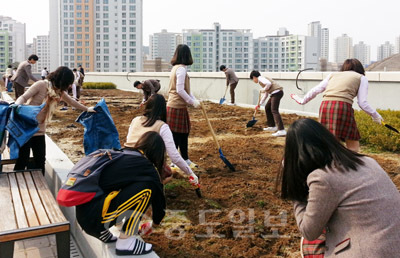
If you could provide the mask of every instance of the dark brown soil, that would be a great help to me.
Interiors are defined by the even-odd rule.
[[[203,198],[197,198],[193,188],[188,184],[186,179],[175,179],[166,185],[167,207],[169,211],[162,227],[144,240],[153,243],[156,252],[162,257],[300,257],[298,252],[300,236],[293,216],[291,203],[280,200],[274,192],[275,184],[275,176],[280,164],[283,152],[284,138],[275,138],[261,129],[265,126],[265,115],[259,111],[257,117],[258,121],[253,128],[246,129],[245,125],[252,117],[252,110],[243,108],[215,104],[207,102],[206,109],[225,156],[236,168],[237,172],[231,172],[221,160],[201,111],[193,108],[189,109],[192,125],[189,141],[189,158],[200,166],[199,173]],[[141,94],[116,90],[84,90],[82,99],[86,105],[93,105],[104,96],[119,132],[121,144],[124,142],[131,120],[143,111],[137,107],[141,100]],[[48,134],[66,153],[76,163],[83,155],[83,127],[74,121],[80,112],[70,110],[66,112],[57,111],[48,129]],[[392,154],[378,155],[373,155],[400,188],[400,172],[399,155]],[[286,127],[300,117],[295,115],[283,115],[284,123]],[[202,212],[206,211],[206,221],[200,221]],[[211,231],[212,237],[207,237],[207,226]],[[204,223],[214,223],[208,226]]]

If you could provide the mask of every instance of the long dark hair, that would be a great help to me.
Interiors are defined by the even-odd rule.
[[[144,152],[144,154],[150,162],[152,162],[157,169],[161,177],[162,175],[163,168],[165,161],[165,149],[166,151],[165,145],[163,140],[159,134],[153,131],[149,131],[142,135],[142,137],[138,140],[133,148],[133,149],[140,150]]]
[[[148,127],[152,126],[157,120],[161,120],[166,123],[166,103],[165,99],[162,95],[158,94],[153,94],[148,100],[145,105],[144,116],[147,118],[143,124],[143,126]]]
[[[354,71],[360,74],[365,75],[365,71],[363,66],[361,62],[357,59],[353,58],[354,59],[346,59],[343,64],[340,71]]]
[[[305,202],[307,199],[308,193],[307,178],[310,173],[317,169],[322,169],[326,167],[330,168],[335,165],[342,173],[350,170],[354,170],[360,165],[364,164],[361,158],[363,155],[352,151],[343,146],[332,133],[331,133],[321,124],[311,119],[299,119],[292,124],[287,133],[284,155],[284,164],[278,174],[277,183],[281,182],[281,198]]]
[[[193,64],[193,60],[190,49],[187,45],[183,44],[179,44],[176,48],[174,55],[171,60],[171,64],[174,66],[175,65],[181,64],[186,65],[191,65]]]
[[[54,87],[62,91],[64,91],[68,90],[69,86],[74,82],[74,75],[70,68],[64,66],[60,66],[53,72],[48,75],[47,78],[52,84],[53,86]]]

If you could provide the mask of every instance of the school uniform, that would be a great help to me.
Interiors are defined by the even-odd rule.
[[[153,164],[142,155],[137,155],[137,151],[124,150],[127,154],[105,168],[101,173],[99,181],[99,186],[105,193],[87,203],[76,206],[76,216],[79,223],[82,228],[86,233],[99,239],[104,242],[109,242],[112,237],[108,229],[117,224],[123,223],[122,230],[127,236],[132,236],[138,233],[139,225],[141,219],[150,205],[152,206],[152,219],[155,224],[160,224],[165,214],[166,205],[163,186],[159,175]],[[136,153],[136,155],[128,155],[131,153]]]
[[[295,202],[294,207],[295,217],[300,231],[304,238],[310,240],[317,239],[325,229],[326,231],[326,240],[325,257],[351,258],[355,257],[374,258],[378,257],[393,258],[399,257],[400,251],[400,195],[396,187],[387,174],[376,161],[368,157],[362,157],[363,165],[359,165],[358,169],[342,172],[335,166],[329,168],[317,169],[309,174],[307,178],[307,184],[309,188],[309,193],[307,203]]]
[[[270,78],[266,77],[259,76],[258,81],[262,88],[263,96],[260,101],[260,105],[262,105],[270,94],[270,98],[265,106],[265,110],[267,119],[267,127],[273,127],[277,126],[278,130],[284,130],[284,126],[279,110],[280,101],[284,94],[283,89],[279,84]]]
[[[28,61],[24,61],[20,63],[16,72],[12,77],[11,80],[12,80],[14,85],[13,86],[15,89],[15,96],[17,100],[20,96],[24,94],[25,88],[26,87],[30,85],[28,83],[30,78],[32,80],[35,82],[39,80],[33,76],[31,69],[32,65]]]
[[[145,126],[143,125],[148,118],[144,116],[138,116],[133,119],[130,125],[127,136],[127,140],[124,144],[125,147],[133,148],[139,139],[147,132],[151,131],[156,132],[160,135],[164,142],[166,149],[166,151],[172,162],[173,163],[189,176],[193,173],[188,164],[184,161],[182,157],[177,150],[174,140],[173,135],[168,125],[162,121],[158,120],[151,126]]]
[[[187,106],[193,104],[195,99],[193,95],[191,95],[190,90],[190,79],[187,73],[186,66],[184,65],[175,65],[172,69],[170,79],[169,92],[167,104],[167,123],[172,131],[176,147],[179,148],[183,159],[188,160],[188,137],[190,130],[190,120],[187,108]]]
[[[318,94],[323,92],[323,100],[320,106],[319,115],[319,121],[333,134],[342,141],[351,140],[357,141],[361,138],[357,126],[354,115],[354,111],[352,107],[353,100],[357,95],[358,104],[362,110],[375,119],[381,117],[376,111],[375,109],[371,108],[367,101],[368,87],[368,81],[366,77],[354,71],[346,71],[342,72],[331,74],[318,85],[309,91],[304,97],[300,104],[305,104],[314,98]]]

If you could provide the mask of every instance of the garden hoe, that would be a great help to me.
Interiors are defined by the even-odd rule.
[[[225,98],[228,88],[228,86],[226,86],[226,89],[224,95],[220,100],[219,104],[223,104],[226,99]]]
[[[223,156],[222,150],[217,139],[211,124],[209,120],[204,106],[202,102],[200,102],[201,108],[204,116],[209,128],[214,140],[219,152],[221,160],[227,165],[230,170],[234,172],[235,170],[234,166],[228,161],[224,155]]]
[[[390,125],[389,125],[382,121],[381,124],[382,122],[382,126],[383,125],[389,129],[397,133],[400,133],[398,130]]]
[[[255,120],[255,118],[258,108],[256,108],[253,115],[252,120],[248,121],[248,124],[247,122],[246,128],[253,127],[256,123],[259,120]],[[259,94],[258,102],[257,107],[260,103],[261,92]]]

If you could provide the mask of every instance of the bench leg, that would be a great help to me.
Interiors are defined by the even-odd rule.
[[[55,234],[56,235],[56,239],[57,253],[58,258],[69,258],[70,256],[70,232],[68,231],[64,232],[60,232]]]
[[[8,242],[1,242],[0,245],[0,257],[5,258],[11,258],[13,257],[14,249],[14,241],[10,241]]]

